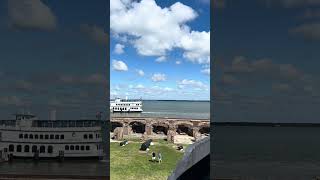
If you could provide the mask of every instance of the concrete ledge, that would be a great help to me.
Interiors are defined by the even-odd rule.
[[[168,178],[168,180],[175,180],[178,178],[185,172],[194,165],[204,158],[210,154],[210,137],[206,137],[198,141],[191,145],[187,148],[183,157],[178,163],[175,170],[174,170]]]

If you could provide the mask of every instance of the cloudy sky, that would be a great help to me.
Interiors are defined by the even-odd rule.
[[[210,62],[210,4],[209,0],[185,0],[181,1],[171,0],[143,0],[139,1],[123,0],[112,0],[110,3],[110,58],[111,88],[110,90],[111,98],[120,97],[151,99],[198,100],[209,100],[210,84],[209,78],[210,74],[209,66]]]
[[[106,44],[108,36],[105,32],[108,15],[107,10],[107,2],[100,0],[89,3],[83,0],[77,1],[77,3],[66,1],[28,0],[2,0],[0,3],[0,45],[1,52],[0,57],[0,77],[1,81],[0,88],[0,113],[2,119],[9,118],[12,113],[19,112],[24,109],[37,115],[42,119],[47,119],[50,109],[57,109],[57,118],[62,119],[94,118],[97,111],[104,111],[107,100],[106,93],[107,86],[106,77]]]
[[[316,0],[257,0],[253,1],[217,0],[217,5],[214,9],[213,39],[215,70],[213,74],[215,80],[214,97],[214,115],[216,121],[296,122],[320,122],[319,116],[320,94],[320,80],[319,63],[320,53],[319,49],[320,41],[320,1]]]

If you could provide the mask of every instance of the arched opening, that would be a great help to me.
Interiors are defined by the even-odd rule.
[[[53,153],[53,146],[49,145],[51,146],[48,146],[48,153]]]
[[[145,124],[141,123],[142,122],[138,122],[134,121],[136,122],[131,122],[130,125],[132,129],[133,133],[142,133],[142,135],[145,131]]]
[[[37,152],[37,146],[33,145],[32,148],[32,152],[35,152],[33,153]]]
[[[40,153],[45,153],[45,146],[40,146]]]
[[[183,124],[179,125],[178,124],[176,132],[180,135],[186,135],[193,136],[193,131],[190,127],[190,126]]]
[[[122,127],[123,125],[119,122],[111,122],[111,130],[110,128],[111,132],[114,132],[114,129],[118,127]]]
[[[29,152],[29,145],[25,145],[24,148],[24,152]]]
[[[210,127],[208,126],[203,126],[205,127],[201,127],[199,130],[200,133],[203,134],[207,135],[210,134]]]
[[[153,125],[153,132],[156,134],[160,134],[167,135],[168,127],[167,125]]]
[[[17,152],[21,152],[22,148],[22,146],[21,145],[17,145]]]
[[[14,152],[14,146],[15,145],[11,144],[9,146],[9,152]]]

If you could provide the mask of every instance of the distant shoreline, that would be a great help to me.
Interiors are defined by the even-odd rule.
[[[146,99],[142,99],[142,101],[172,101],[187,102],[210,102],[210,100],[154,100]],[[111,99],[109,100],[113,100],[115,99]],[[136,99],[139,100],[141,99]]]
[[[270,123],[260,122],[262,123],[256,122],[212,122],[210,123],[213,127],[216,126],[254,126],[259,127],[263,126],[268,127],[320,127],[320,123]]]

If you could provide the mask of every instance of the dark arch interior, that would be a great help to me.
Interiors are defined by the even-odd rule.
[[[180,134],[186,134],[190,136],[193,136],[193,130],[189,127],[185,125],[178,125],[177,129],[177,133]]]
[[[120,127],[122,127],[122,124],[118,122],[111,122],[111,127],[110,131],[113,132],[115,128]]]
[[[162,133],[166,135],[167,135],[168,127],[159,125],[153,125],[153,132],[157,134],[162,134]]]
[[[135,133],[144,133],[145,131],[145,124],[144,124],[140,122],[131,122],[130,124],[132,128],[132,131]]]
[[[200,128],[199,132],[202,134],[210,134],[210,127],[204,127]]]

